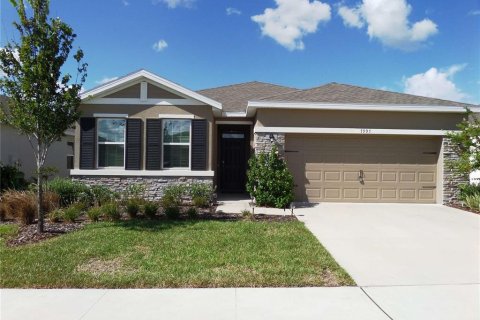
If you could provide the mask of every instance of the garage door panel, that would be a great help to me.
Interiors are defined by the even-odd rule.
[[[366,136],[334,135],[314,135],[286,134],[286,148],[297,152],[286,154],[287,162],[294,176],[296,185],[295,192],[297,200],[314,202],[325,201],[379,202],[435,202],[436,198],[437,161],[442,139],[433,137]],[[358,178],[362,170],[363,180]]]

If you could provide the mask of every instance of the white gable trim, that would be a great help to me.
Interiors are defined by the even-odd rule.
[[[172,90],[173,92],[177,92],[193,100],[196,100],[204,104],[209,105],[216,109],[221,110],[222,108],[222,104],[214,100],[188,89],[168,80],[158,76],[145,70],[141,70],[110,82],[85,92],[80,95],[83,103],[89,103],[89,100],[92,100],[114,89],[120,88],[124,85],[144,78],[151,81],[155,85],[160,85]],[[136,103],[143,102],[140,98],[134,99]],[[188,100],[186,99],[170,99],[173,100]],[[119,97],[114,99],[120,99]]]
[[[326,103],[304,102],[293,102],[271,101],[248,101],[246,116],[250,117],[255,115],[257,109],[285,109],[318,110],[331,110],[354,111],[374,111],[397,112],[416,112],[439,113],[465,113],[465,108],[457,106],[445,106],[423,105],[408,105],[386,104],[354,104]],[[471,111],[476,112],[480,112],[480,107],[472,107]]]
[[[161,105],[184,106],[189,106],[206,105],[206,104],[197,100],[191,99],[150,99],[142,100],[138,98],[92,98],[94,99],[89,99],[82,102],[84,104],[96,104],[119,105]]]

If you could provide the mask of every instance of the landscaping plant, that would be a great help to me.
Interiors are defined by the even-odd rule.
[[[197,207],[206,207],[210,204],[213,199],[214,195],[214,190],[210,183],[206,183],[199,182],[197,183],[193,183],[188,186],[188,193],[192,200],[193,205]]]
[[[24,177],[24,173],[20,170],[18,166],[5,165],[0,162],[0,192],[7,189],[24,190],[27,186],[27,182]]]
[[[164,208],[164,212],[166,216],[170,219],[178,219],[180,216],[180,208],[177,206],[170,206],[172,207],[168,207]]]
[[[63,217],[64,221],[73,223],[81,214],[82,213],[78,206],[74,205],[72,205],[68,207],[63,209]]]
[[[144,205],[144,212],[145,216],[151,219],[153,219],[157,213],[159,206],[156,202],[151,201],[147,201]]]
[[[178,184],[176,185],[172,185],[165,188],[164,187],[163,194],[161,200],[161,204],[164,209],[170,207],[179,207],[182,203],[182,201],[186,191],[186,186],[182,184]]]
[[[103,214],[102,209],[101,207],[91,207],[87,212],[87,217],[93,222],[98,222],[102,215]]]
[[[269,153],[262,152],[258,154],[254,154],[249,160],[249,169],[247,172],[247,183],[246,188],[249,193],[255,200],[257,205],[262,206],[266,206],[280,208],[287,208],[294,199],[294,182],[292,174],[288,170],[286,163],[278,154],[278,149],[274,146]]]
[[[60,208],[58,209],[56,209],[48,213],[48,219],[51,221],[49,222],[57,223],[61,221],[64,217],[64,210]]]
[[[0,51],[0,70],[2,74],[0,78],[0,91],[8,98],[6,103],[2,103],[1,122],[11,126],[27,137],[31,143],[36,165],[38,191],[37,194],[38,232],[43,232],[44,227],[43,192],[45,162],[50,146],[63,137],[66,130],[71,129],[80,116],[79,107],[81,100],[79,95],[86,78],[87,64],[82,62],[83,56],[82,50],[77,50],[73,57],[73,61],[69,61],[69,57],[76,35],[71,27],[56,17],[50,18],[50,1],[22,0],[12,0],[11,2],[18,16],[18,21],[13,23],[17,31],[15,38],[5,43]],[[74,78],[62,68],[66,62],[77,72]]]
[[[187,215],[191,218],[194,218],[198,216],[198,212],[196,208],[195,207],[191,207],[186,211]]]
[[[464,204],[469,208],[475,210],[480,210],[480,194],[474,194],[470,195],[467,195],[463,200]]]
[[[136,218],[137,215],[140,209],[140,203],[138,199],[128,199],[126,203],[126,211],[130,218]]]
[[[60,203],[64,208],[78,201],[89,201],[90,196],[91,192],[89,187],[83,183],[76,181],[74,181],[68,178],[62,178],[58,177],[46,183],[46,190],[54,192],[60,196]]]
[[[117,203],[112,201],[101,206],[102,215],[108,220],[112,221],[116,221],[121,219],[121,213],[119,207]]]

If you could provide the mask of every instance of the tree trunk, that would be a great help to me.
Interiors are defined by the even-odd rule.
[[[42,202],[43,204],[43,178],[39,167],[38,171],[37,182],[38,191],[37,192],[37,203],[38,221],[37,228],[39,233],[43,233],[44,231],[44,212]]]

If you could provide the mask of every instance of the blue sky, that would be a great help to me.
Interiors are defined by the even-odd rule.
[[[87,89],[96,86],[103,80],[120,76],[143,68],[194,90],[253,80],[265,81],[300,88],[307,88],[330,82],[338,82],[476,103],[480,103],[480,2],[476,0],[449,1],[425,0],[346,0],[342,1],[282,0],[100,0],[51,0],[51,15],[59,17],[73,27],[78,36],[75,44],[85,51],[85,60],[89,63]],[[16,36],[11,23],[17,17],[8,0],[1,0],[1,46]]]

